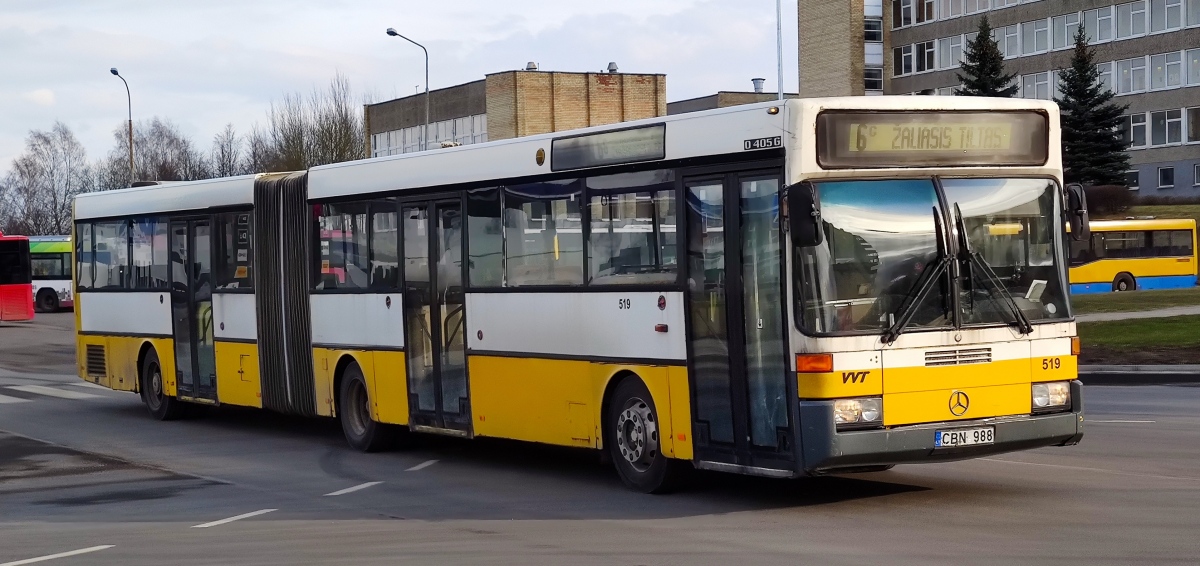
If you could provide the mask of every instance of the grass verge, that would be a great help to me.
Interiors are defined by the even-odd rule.
[[[1164,364],[1200,364],[1200,316],[1179,316],[1175,317],[1083,323],[1078,323],[1078,331],[1081,341],[1080,364],[1113,364],[1117,365]]]
[[[1176,205],[1136,205],[1131,207],[1127,212],[1115,215],[1107,215],[1102,219],[1123,219],[1130,216],[1153,216],[1160,219],[1172,219],[1189,218],[1196,219],[1200,224],[1200,205],[1196,204],[1178,204]]]
[[[1200,286],[1191,288],[1105,293],[1073,296],[1071,302],[1076,314],[1143,311],[1178,306],[1200,305]]]

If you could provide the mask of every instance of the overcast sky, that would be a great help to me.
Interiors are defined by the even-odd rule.
[[[231,122],[241,134],[263,120],[271,102],[285,94],[325,86],[338,71],[347,76],[357,94],[378,102],[409,94],[425,80],[421,50],[384,32],[388,26],[427,46],[430,53],[430,87],[435,89],[479,79],[488,73],[521,68],[536,60],[544,71],[599,71],[615,60],[623,72],[666,73],[669,102],[725,90],[749,90],[751,77],[766,77],[769,92],[776,89],[775,0],[455,0],[451,1],[379,0],[0,0],[0,173],[9,170],[31,129],[49,130],[56,119],[68,125],[87,148],[89,160],[105,155],[113,146],[113,130],[123,126],[127,111],[124,86],[108,70],[115,65],[131,85],[134,120],[168,117],[206,151],[215,132]],[[796,91],[796,2],[784,2],[784,63],[786,90]]]

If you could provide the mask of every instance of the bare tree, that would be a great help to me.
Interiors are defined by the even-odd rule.
[[[94,189],[94,181],[84,148],[65,124],[57,121],[50,131],[32,130],[27,138],[25,151],[13,161],[12,168],[5,182],[6,188],[0,195],[3,200],[0,206],[11,229],[31,235],[66,234],[70,230],[73,199],[75,195]]]
[[[135,178],[131,179],[127,168],[128,140],[123,126],[113,131],[115,145],[103,163],[98,164],[97,184],[103,189],[127,187],[135,180],[178,181],[203,179],[212,177],[209,161],[196,147],[170,120],[154,117],[148,122],[136,122],[134,129],[135,167]]]
[[[272,165],[274,170],[298,170],[320,165],[364,158],[362,108],[355,100],[348,79],[339,73],[330,83],[327,91],[314,89],[307,98],[298,93],[285,95],[281,102],[273,103],[268,116],[267,132],[274,150],[276,160]]]
[[[233,123],[228,123],[223,130],[214,136],[210,159],[213,175],[217,177],[224,177],[233,176],[241,173],[242,165],[242,139],[237,135]]]

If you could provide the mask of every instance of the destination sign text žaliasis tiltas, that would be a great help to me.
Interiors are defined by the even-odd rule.
[[[932,124],[910,123],[851,123],[850,127],[849,152],[908,152],[931,151],[1004,151],[1011,149],[1012,137],[1012,124],[1003,122],[981,123],[938,123]]]

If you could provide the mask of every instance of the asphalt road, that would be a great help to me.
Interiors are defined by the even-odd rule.
[[[504,442],[432,438],[406,450],[364,455],[346,448],[335,421],[298,419],[249,410],[219,410],[186,420],[164,423],[150,420],[135,395],[87,387],[63,372],[46,371],[71,361],[45,354],[29,369],[31,327],[0,326],[0,395],[12,400],[0,406],[0,565],[75,551],[88,552],[45,561],[49,565],[234,564],[774,564],[1197,564],[1200,542],[1200,386],[1089,387],[1086,391],[1089,425],[1082,444],[957,463],[898,467],[890,472],[790,481],[698,473],[688,491],[662,497],[631,493],[589,453]],[[51,328],[70,315],[43,316],[41,339],[70,332]]]

